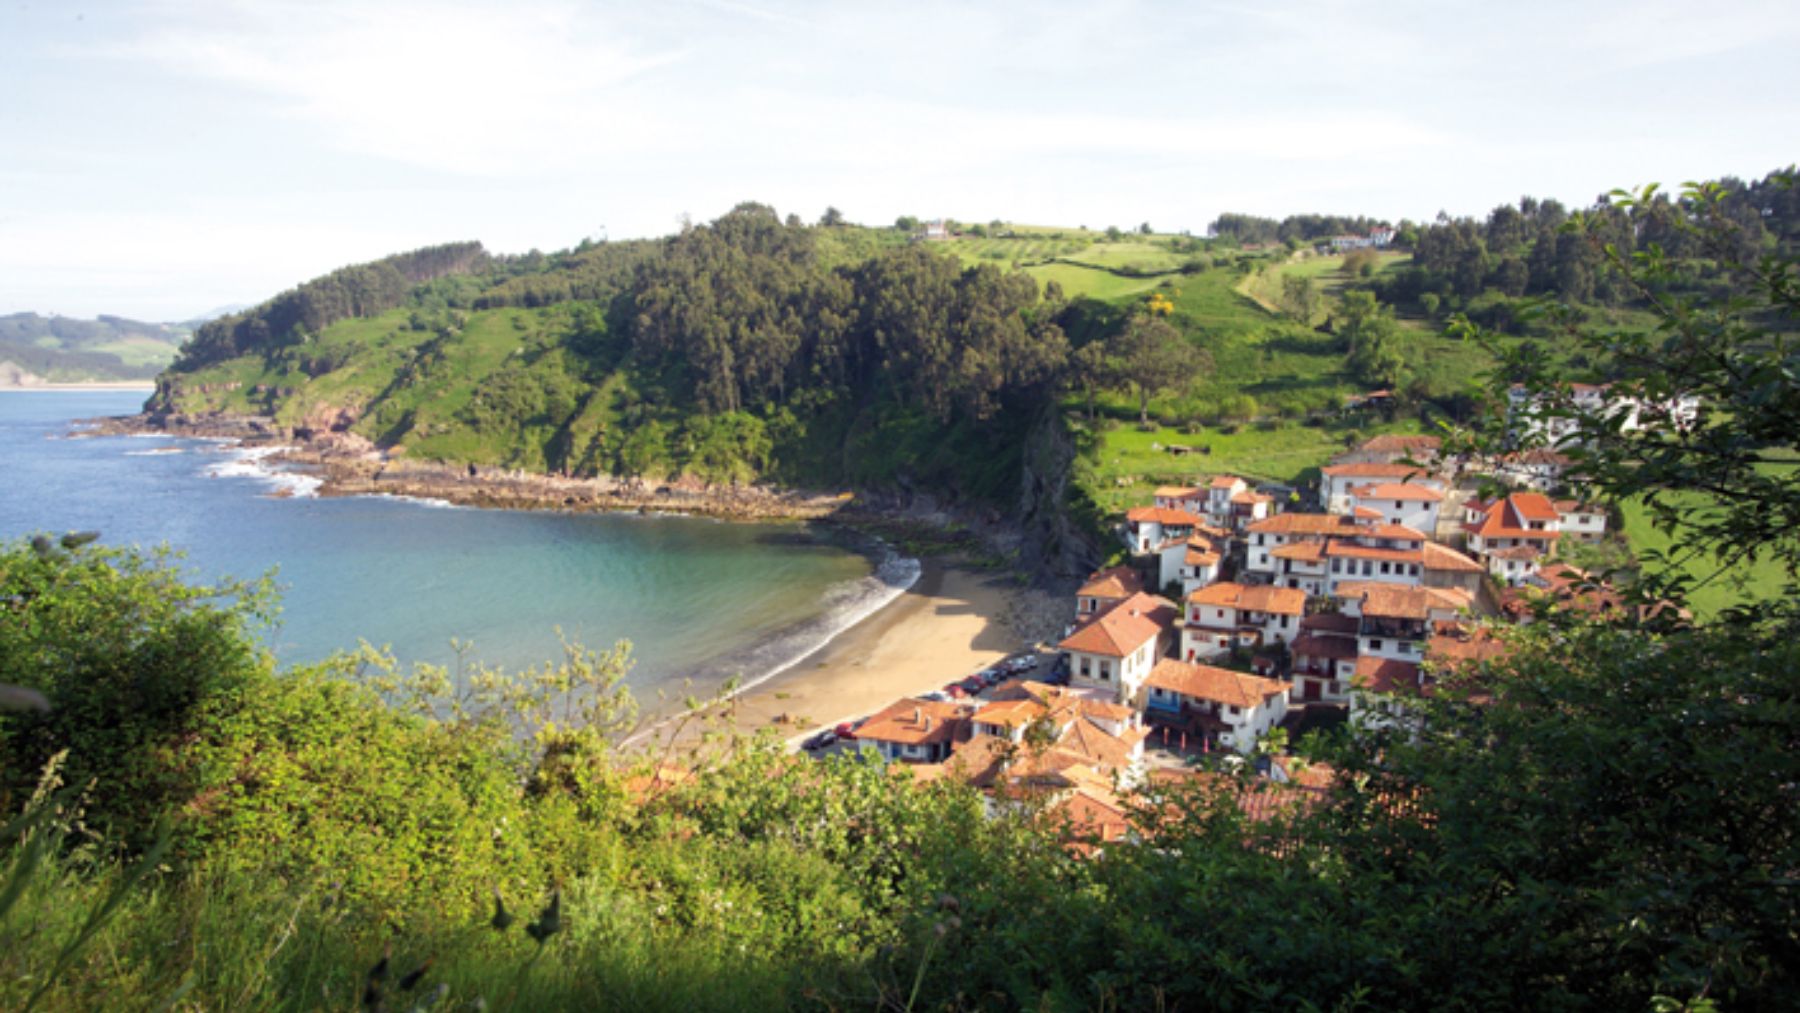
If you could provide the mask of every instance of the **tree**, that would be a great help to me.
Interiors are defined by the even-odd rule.
[[[837,227],[845,224],[844,216],[835,206],[828,206],[820,218],[820,225],[826,227]]]
[[[1340,301],[1338,331],[1346,346],[1348,368],[1359,378],[1372,385],[1392,387],[1398,384],[1404,372],[1405,362],[1397,347],[1398,329],[1390,308],[1382,305],[1372,293],[1361,291],[1346,292]]]
[[[897,218],[895,222],[895,228],[900,231],[911,233],[918,230],[920,224],[919,220],[916,216],[908,215],[902,215]]]
[[[1182,384],[1210,366],[1210,361],[1203,351],[1196,348],[1173,326],[1159,317],[1144,312],[1133,317],[1122,331],[1109,343],[1117,377],[1134,388],[1138,396],[1140,411],[1140,424],[1148,424],[1148,403],[1154,395]]]
[[[1282,308],[1297,322],[1309,326],[1319,307],[1320,299],[1319,294],[1310,277],[1293,274],[1287,274],[1282,277]]]

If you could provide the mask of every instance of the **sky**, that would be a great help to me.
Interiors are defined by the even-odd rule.
[[[197,0],[125,4],[0,0],[0,310],[180,321],[226,305],[254,303],[336,267],[434,243],[478,238],[493,252],[553,251],[592,239],[663,235],[752,199],[813,221],[830,205],[856,223],[891,224],[897,216],[1203,232],[1219,212],[1365,214],[1392,220],[1483,213],[1526,194],[1583,206],[1614,187],[1735,175],[1755,178],[1800,159],[1800,3],[1783,2],[1527,2],[1240,0],[1236,3],[661,0],[652,3]]]

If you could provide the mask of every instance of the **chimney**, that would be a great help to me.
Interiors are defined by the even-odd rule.
[[[930,732],[932,725],[932,718],[928,715],[924,717],[924,722],[923,727],[925,732]]]
[[[916,706],[913,719],[913,723],[917,724],[922,721],[922,708]]]

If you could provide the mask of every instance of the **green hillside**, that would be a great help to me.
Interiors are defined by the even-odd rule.
[[[0,359],[42,379],[56,382],[149,380],[174,361],[178,349],[191,332],[185,325],[147,323],[114,316],[101,316],[93,321],[25,312],[0,316]]]

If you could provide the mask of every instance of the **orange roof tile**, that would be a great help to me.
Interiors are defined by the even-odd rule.
[[[1454,572],[1481,572],[1483,568],[1479,562],[1460,552],[1428,541],[1422,549],[1424,567],[1428,570]]]
[[[1097,571],[1088,577],[1088,582],[1076,593],[1081,597],[1093,597],[1123,599],[1144,590],[1144,582],[1141,574],[1134,566],[1122,565]]]
[[[1379,524],[1368,529],[1367,534],[1374,537],[1393,540],[1427,541],[1427,536],[1422,532],[1403,524]]]
[[[1430,487],[1414,483],[1400,482],[1402,483],[1381,483],[1364,486],[1351,490],[1354,494],[1362,498],[1368,498],[1407,501],[1440,502],[1445,498],[1443,493]]]
[[[1229,501],[1233,504],[1242,505],[1250,505],[1258,503],[1273,503],[1274,499],[1269,495],[1246,490],[1234,494]]]
[[[1352,683],[1360,688],[1379,693],[1391,693],[1401,689],[1419,691],[1423,686],[1419,666],[1415,663],[1369,656],[1359,658]]]
[[[857,739],[890,742],[906,745],[919,745],[953,741],[965,723],[966,709],[950,702],[911,699],[904,699],[895,702],[873,716],[855,731]]]
[[[1343,515],[1296,513],[1284,513],[1253,522],[1247,530],[1254,534],[1304,535],[1321,536],[1355,534],[1365,529],[1353,518]]]
[[[1318,613],[1302,618],[1300,625],[1301,630],[1323,633],[1355,634],[1360,626],[1359,620],[1355,617],[1340,613]]]
[[[1370,581],[1344,582],[1338,586],[1337,594],[1341,597],[1361,599],[1361,611],[1364,616],[1423,620],[1429,618],[1432,611],[1459,610],[1468,606],[1473,600],[1468,593],[1457,589],[1417,587]]]
[[[1120,602],[1089,620],[1059,644],[1060,649],[1113,657],[1125,657],[1155,639],[1173,626],[1179,615],[1179,609],[1166,599],[1140,592]]]
[[[1190,497],[1201,491],[1193,487],[1173,486],[1163,486],[1156,488],[1154,495],[1158,498],[1185,499]]]
[[[1427,475],[1426,470],[1417,466],[1394,463],[1370,462],[1354,462],[1345,464],[1329,465],[1321,469],[1324,474],[1333,477],[1371,478],[1404,480]]]
[[[1127,520],[1136,523],[1154,522],[1166,526],[1184,526],[1193,527],[1202,524],[1202,519],[1188,511],[1172,508],[1147,506],[1130,509],[1127,514]]]
[[[1305,541],[1283,545],[1271,550],[1270,555],[1275,558],[1305,562],[1318,562],[1322,560],[1325,550],[1325,543],[1317,541]]]
[[[1221,582],[1197,589],[1188,596],[1187,600],[1192,603],[1280,614],[1301,615],[1304,611],[1306,595],[1301,589],[1276,587],[1269,585],[1244,585],[1231,582]]]
[[[1211,701],[1247,709],[1261,706],[1269,696],[1287,692],[1291,687],[1289,683],[1236,672],[1214,666],[1164,659],[1155,666],[1146,680],[1145,686],[1156,687],[1194,699]]]
[[[1510,494],[1508,501],[1513,511],[1523,520],[1554,521],[1560,516],[1552,502],[1541,493],[1528,492]]]
[[[1221,475],[1213,478],[1210,483],[1210,488],[1219,489],[1229,489],[1234,488],[1239,484],[1245,481],[1239,477],[1228,475]]]

